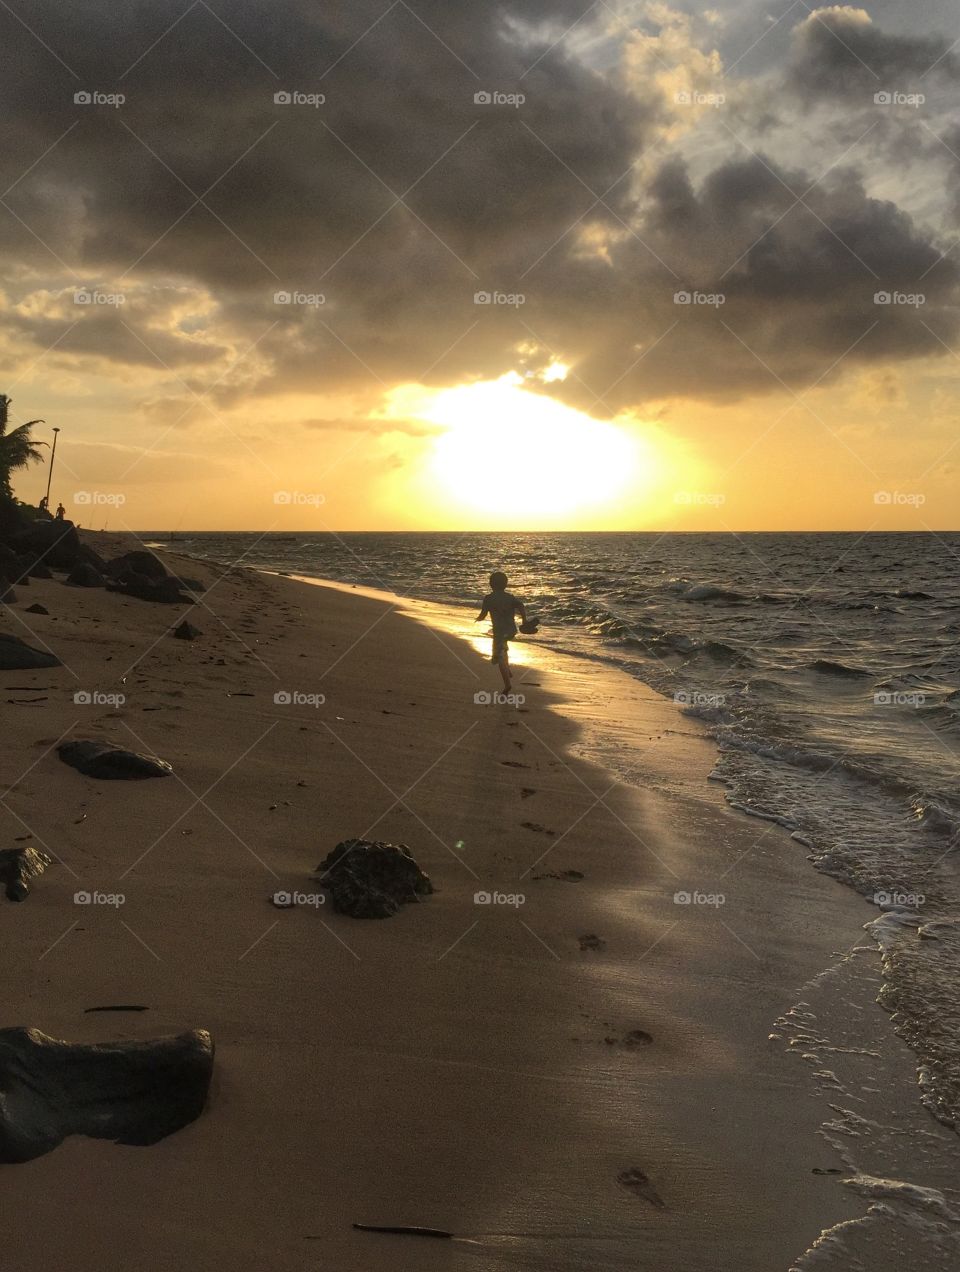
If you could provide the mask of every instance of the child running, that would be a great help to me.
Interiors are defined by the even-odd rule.
[[[522,621],[526,622],[526,611],[521,601],[506,591],[508,579],[504,573],[497,571],[488,576],[492,591],[483,599],[480,613],[475,621],[480,621],[489,616],[492,622],[493,636],[491,661],[498,665],[502,676],[505,694],[511,691],[511,675],[508,645],[509,640],[516,636],[518,630],[514,620],[514,615],[519,614]]]

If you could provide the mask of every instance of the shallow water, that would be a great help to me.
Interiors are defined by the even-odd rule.
[[[730,802],[790,827],[818,867],[849,883],[882,910],[902,916],[885,931],[883,1004],[919,1057],[922,1098],[934,1116],[952,1126],[960,1117],[960,880],[956,857],[960,839],[960,534],[556,534],[356,533],[303,535],[206,533],[156,539],[166,548],[217,560],[354,583],[472,610],[487,589],[485,573],[496,566],[510,574],[510,587],[544,623],[538,640],[562,652],[612,662],[676,701],[680,710],[706,721],[720,748],[715,776],[727,785]]]

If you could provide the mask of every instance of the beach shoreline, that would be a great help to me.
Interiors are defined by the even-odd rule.
[[[716,751],[706,732],[645,686],[612,668],[576,666],[527,646],[516,671],[522,710],[474,699],[496,688],[496,668],[423,602],[420,622],[362,591],[240,570],[158,551],[172,570],[196,573],[211,586],[194,607],[163,606],[37,579],[9,611],[3,629],[56,650],[63,668],[3,674],[15,697],[46,699],[7,706],[2,752],[6,841],[28,833],[58,856],[21,907],[6,904],[7,1021],[80,1042],[210,1028],[218,1045],[214,1090],[200,1120],[149,1150],[71,1138],[52,1154],[5,1173],[14,1205],[33,1220],[16,1232],[13,1267],[109,1265],[118,1248],[147,1266],[330,1267],[661,1267],[768,1271],[796,1266],[822,1230],[864,1216],[870,1194],[837,1185],[867,1165],[821,1134],[831,1100],[846,1110],[857,1082],[884,1085],[906,1128],[928,1135],[930,1151],[909,1179],[936,1188],[952,1140],[919,1107],[911,1055],[874,1004],[879,958],[861,928],[874,914],[847,888],[812,869],[786,831],[742,817],[708,781]],[[318,901],[276,911],[269,896],[282,888],[317,896],[310,875],[335,842],[355,835],[407,843],[439,890],[385,922],[355,922]],[[52,752],[65,735],[97,737],[156,753],[174,764],[174,778],[131,786],[79,777]],[[874,1042],[866,1074],[845,1051],[826,1065],[853,1002]],[[465,1235],[450,1245],[354,1232],[351,1223],[428,1225]],[[77,914],[71,896],[82,884],[128,893],[121,912]],[[889,1247],[872,1267],[895,1266],[892,1213],[843,1236]],[[630,781],[598,764],[601,736],[635,760]],[[84,1015],[88,1006],[113,1001],[148,1005],[137,1018]],[[898,1177],[894,1133],[874,1136],[868,1149]],[[204,631],[196,642],[173,642],[168,629],[185,616]],[[125,695],[124,703],[75,704],[76,690]],[[100,552],[138,546],[119,535],[86,537]],[[50,609],[49,621],[22,612],[37,599]]]

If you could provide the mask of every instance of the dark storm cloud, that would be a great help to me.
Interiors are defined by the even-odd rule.
[[[360,3],[332,12],[327,7],[248,0],[220,9],[139,3],[124,8],[122,25],[105,2],[68,10],[43,0],[30,11],[36,39],[7,14],[0,17],[8,50],[3,89],[10,142],[5,154],[0,243],[11,266],[101,278],[117,285],[176,279],[208,288],[218,304],[205,345],[132,313],[126,320],[161,363],[203,362],[224,348],[222,373],[244,348],[256,347],[242,381],[226,372],[211,396],[223,406],[255,392],[377,388],[413,378],[435,383],[502,373],[523,359],[536,371],[554,354],[575,366],[575,375],[550,390],[601,411],[673,394],[719,397],[812,381],[853,343],[852,362],[940,351],[914,310],[876,311],[873,292],[924,279],[926,321],[946,340],[955,332],[947,303],[957,284],[956,271],[922,235],[896,206],[869,198],[853,169],[836,174],[796,205],[815,176],[781,168],[775,159],[718,160],[696,185],[680,158],[666,159],[642,187],[631,175],[670,122],[665,101],[578,62],[559,38],[584,12],[578,3]],[[136,340],[110,316],[89,313],[57,350],[136,362]],[[808,86],[844,52],[823,25],[849,20],[830,13],[799,34],[790,76]],[[884,65],[933,61],[937,48],[856,29],[857,47]],[[43,348],[59,334],[55,319],[6,319]],[[682,290],[725,293],[723,307],[680,306],[673,295]],[[123,106],[74,104],[77,91],[126,95]],[[323,106],[274,104],[277,91],[325,95]],[[475,103],[477,92],[525,95],[522,106]],[[523,296],[513,304],[475,304],[475,292]],[[323,295],[322,303],[276,303],[277,293]]]
[[[889,34],[870,22],[864,9],[852,6],[832,6],[814,11],[793,32],[787,78],[787,84],[807,97],[828,96],[871,98],[876,91],[920,91],[928,74],[946,80],[956,80],[960,71],[960,61],[950,49],[954,41],[938,35],[912,36]]]

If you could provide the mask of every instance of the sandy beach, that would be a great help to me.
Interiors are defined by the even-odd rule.
[[[420,621],[378,597],[161,554],[170,569],[199,577],[208,587],[193,606],[161,605],[36,578],[0,616],[3,631],[58,654],[62,668],[3,673],[2,846],[29,843],[56,857],[24,903],[3,905],[4,1025],[28,1025],[74,1043],[143,1038],[205,1027],[217,1044],[213,1087],[201,1118],[153,1147],[126,1147],[76,1136],[31,1163],[4,1167],[6,1268],[281,1269],[634,1268],[768,1272],[795,1267],[823,1230],[864,1217],[871,1202],[862,1151],[897,1179],[897,1136],[824,1134],[825,1119],[843,1122],[856,1083],[878,1087],[906,1129],[921,1128],[930,1150],[909,1176],[937,1188],[956,1139],[918,1107],[913,1059],[873,1002],[880,978],[874,944],[861,928],[875,913],[844,886],[814,871],[785,831],[734,812],[708,778],[716,752],[702,730],[641,684],[614,670],[542,658],[529,642],[515,681],[523,708],[475,700],[497,687],[496,670],[448,625]],[[437,891],[386,921],[359,921],[334,912],[312,875],[337,842],[353,836],[406,843]],[[62,763],[54,748],[67,737],[105,740],[169,760],[173,776],[139,783],[95,781]],[[895,1267],[909,1249],[890,1236],[898,1202],[843,1235],[872,1268]],[[352,1224],[426,1226],[455,1233],[454,1241],[356,1232]],[[843,1047],[842,1031],[854,1021],[878,1035],[868,1056]],[[137,544],[102,533],[89,539],[106,556]],[[203,633],[190,643],[169,634],[185,616]],[[78,891],[123,897],[122,904],[76,904]],[[604,745],[632,771],[629,782],[602,762]],[[89,1013],[109,1004],[144,1005],[140,1013]],[[289,909],[271,904],[278,891],[307,898]]]

